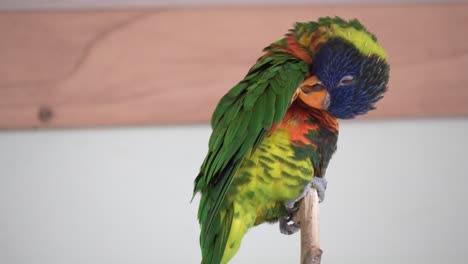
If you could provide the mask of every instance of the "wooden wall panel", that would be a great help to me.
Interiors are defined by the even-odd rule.
[[[323,7],[203,9],[161,9],[116,11],[4,12],[0,14],[0,128],[71,127],[92,126],[166,124],[206,122],[219,98],[231,87],[243,77],[249,68],[261,54],[261,49],[284,34],[297,21],[314,20],[321,16],[338,15],[347,18],[359,18],[372,32],[376,33],[389,54],[391,66],[390,92],[369,118],[440,117],[468,116],[468,5],[415,5],[411,6]]]

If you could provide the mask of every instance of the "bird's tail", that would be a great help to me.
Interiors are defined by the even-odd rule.
[[[238,250],[240,246],[243,237],[249,228],[253,226],[255,220],[245,215],[235,203],[232,203],[231,205],[218,211],[218,214],[212,218],[211,225],[207,224],[211,222],[203,221],[203,216],[200,220],[201,226],[200,243],[202,254],[202,259],[201,264],[225,264],[229,262]]]

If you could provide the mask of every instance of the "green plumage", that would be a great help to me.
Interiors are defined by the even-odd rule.
[[[323,177],[329,161],[336,148],[338,132],[338,123],[336,119],[366,113],[382,96],[388,81],[388,70],[379,71],[377,64],[386,64],[386,51],[376,42],[377,38],[356,20],[346,21],[340,18],[325,17],[315,22],[299,23],[284,37],[263,50],[267,53],[258,60],[241,82],[232,88],[218,103],[211,120],[213,131],[209,141],[209,149],[195,182],[194,194],[201,192],[198,218],[201,225],[200,242],[202,254],[202,264],[226,264],[239,248],[241,239],[250,227],[265,222],[273,222],[289,214],[284,206],[286,202],[295,201],[314,177]],[[370,77],[360,71],[369,68]],[[341,86],[343,78],[352,82]],[[311,92],[303,87],[319,88]],[[375,79],[379,82],[369,82]]]
[[[223,252],[228,238],[231,220],[229,211],[224,215],[220,216],[220,209],[223,205],[227,191],[232,183],[234,175],[247,152],[259,144],[273,125],[281,120],[286,112],[293,94],[308,72],[308,65],[301,60],[284,54],[277,54],[270,57],[261,58],[251,69],[245,78],[228,92],[220,101],[212,117],[211,123],[213,128],[213,133],[210,138],[208,154],[202,165],[200,173],[195,182],[195,193],[199,191],[203,194],[200,203],[198,218],[203,223],[200,237],[203,259],[203,263],[220,263],[223,256]],[[221,237],[212,237],[214,234],[222,234]],[[220,249],[213,252],[213,248]]]

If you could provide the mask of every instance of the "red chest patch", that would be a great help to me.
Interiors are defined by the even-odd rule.
[[[307,109],[301,106],[301,102],[295,101],[290,107],[281,122],[274,126],[272,128],[269,133],[271,133],[277,129],[283,129],[287,131],[293,144],[298,146],[303,145],[311,145],[316,147],[317,142],[312,142],[306,135],[310,134],[313,130],[318,133],[321,128],[338,131],[338,124],[337,120],[324,111],[313,109]]]

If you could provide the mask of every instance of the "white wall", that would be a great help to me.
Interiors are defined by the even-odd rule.
[[[199,263],[198,226],[196,219],[197,199],[190,205],[193,179],[205,154],[207,141],[210,131],[207,126],[190,126],[117,129],[103,129],[56,131],[0,132],[0,264],[147,263]],[[325,203],[321,205],[323,263],[393,263],[466,263],[468,248],[467,238],[468,208],[468,164],[466,155],[468,128],[468,119],[454,120],[362,121],[342,123],[338,152],[332,161],[328,170],[329,188]],[[277,225],[264,225],[248,233],[233,263],[298,263],[299,235],[285,236],[279,233]]]

